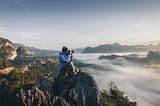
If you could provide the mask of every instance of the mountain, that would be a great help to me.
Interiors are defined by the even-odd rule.
[[[120,53],[125,52],[140,52],[155,51],[160,51],[160,44],[153,46],[152,44],[148,45],[135,45],[131,46],[118,44],[119,43],[116,43],[112,44],[108,44],[102,45],[95,47],[86,47],[83,52],[84,53],[118,53],[122,52]]]
[[[0,38],[0,57],[3,58],[7,59],[8,60],[13,59],[17,56],[16,49],[14,46],[14,44],[10,41],[8,39]]]
[[[119,45],[121,44],[115,43],[114,44],[110,45],[112,44],[99,45],[101,46],[93,47],[88,47],[84,49],[83,53],[106,53],[121,52],[143,52],[148,50],[146,48],[142,48],[135,46]]]
[[[148,67],[152,66],[152,68],[156,68],[158,66],[159,68],[160,62],[160,53],[159,52],[149,51],[146,57],[138,57],[138,54],[125,55],[121,55],[123,56],[113,54],[108,56],[109,55],[105,56],[103,55],[99,56],[100,61],[101,60],[106,59],[111,60],[118,59],[122,59],[122,58],[127,60],[138,64],[145,65]]]
[[[18,58],[19,57],[23,57],[30,56],[34,56],[34,52],[32,52],[28,50],[24,47],[22,46],[18,46],[20,47],[16,50]]]
[[[134,45],[134,47],[139,48],[144,48],[148,50],[149,51],[155,51],[160,52],[160,43],[156,45],[148,44],[150,45]]]
[[[58,51],[54,50],[48,50],[42,49],[38,49],[34,47],[25,46],[25,45],[17,43],[14,43],[14,45],[16,48],[17,49],[21,46],[25,49],[29,50],[31,53],[32,55],[34,53],[35,56],[41,56],[39,57],[48,56],[54,56],[58,54]]]
[[[101,97],[100,90],[97,85],[93,77],[87,73],[80,71],[77,74],[70,77],[61,76],[61,75],[57,77],[57,81],[56,79],[54,87],[55,93],[55,95],[63,98],[72,106],[101,106]]]
[[[99,89],[93,77],[88,74],[83,72],[80,72],[75,75],[71,77],[62,76],[58,76],[53,86],[53,80],[51,76],[46,76],[46,77],[35,84],[31,85],[27,87],[27,86],[22,89],[18,92],[17,96],[20,101],[19,100],[19,105],[23,105],[27,104],[29,106],[36,105],[53,106],[51,105],[60,106],[101,106],[100,102],[101,98],[100,90]],[[23,98],[24,95],[26,95],[26,98]],[[52,88],[54,85],[54,89]]]
[[[84,48],[76,48],[72,50],[76,51],[74,52],[77,53],[82,53],[84,50]]]
[[[0,73],[0,105],[5,106],[109,106],[113,105],[122,106],[135,106],[138,104],[129,100],[128,97],[124,96],[124,93],[115,86],[111,86],[110,90],[100,90],[94,78],[88,73],[86,73],[86,70],[80,70],[76,74],[72,74],[68,73],[69,74],[65,75],[61,73],[65,73],[59,70],[58,62],[58,58],[55,56],[38,57],[32,56],[28,56],[28,50],[21,45],[17,50],[15,48],[14,51],[19,55],[13,60],[7,60],[10,55],[13,51],[13,47],[14,47],[10,41],[5,39],[0,40],[6,43],[1,43],[3,49],[0,55],[4,56],[8,58],[1,58],[2,62],[0,66],[4,66],[8,63],[13,70],[6,73]],[[70,68],[69,72],[74,72]]]
[[[16,49],[11,41],[7,40],[9,39],[0,38],[0,74],[6,74],[12,70],[13,70],[13,68],[10,61],[11,61],[17,56]]]

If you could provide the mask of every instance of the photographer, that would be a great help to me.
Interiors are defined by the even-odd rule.
[[[60,52],[59,55],[60,67],[61,71],[60,74],[65,75],[69,75],[67,74],[71,73],[72,70],[72,73],[75,72],[75,68],[72,61],[73,59],[73,55],[74,51],[67,50],[69,49],[68,48],[64,46],[63,46],[61,54]]]

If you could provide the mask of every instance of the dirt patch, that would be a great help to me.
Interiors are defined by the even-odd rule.
[[[2,70],[0,70],[0,74],[8,74],[11,70],[15,69],[12,67],[8,67]]]

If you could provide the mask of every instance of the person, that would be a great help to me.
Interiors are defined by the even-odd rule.
[[[59,53],[59,57],[60,67],[61,74],[66,75],[70,73],[72,72],[70,71],[75,72],[75,68],[72,61],[73,59],[73,52],[74,54],[73,50],[72,52],[69,50],[68,49],[66,46],[63,46],[62,51],[63,52]]]

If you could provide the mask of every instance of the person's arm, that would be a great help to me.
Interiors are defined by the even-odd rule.
[[[64,55],[60,55],[60,59],[61,61],[70,62],[70,58],[66,58],[66,56]]]
[[[74,61],[73,60],[73,56],[71,54],[70,58],[70,62]]]
[[[70,62],[74,61],[73,60],[73,53],[71,52],[70,58]]]

